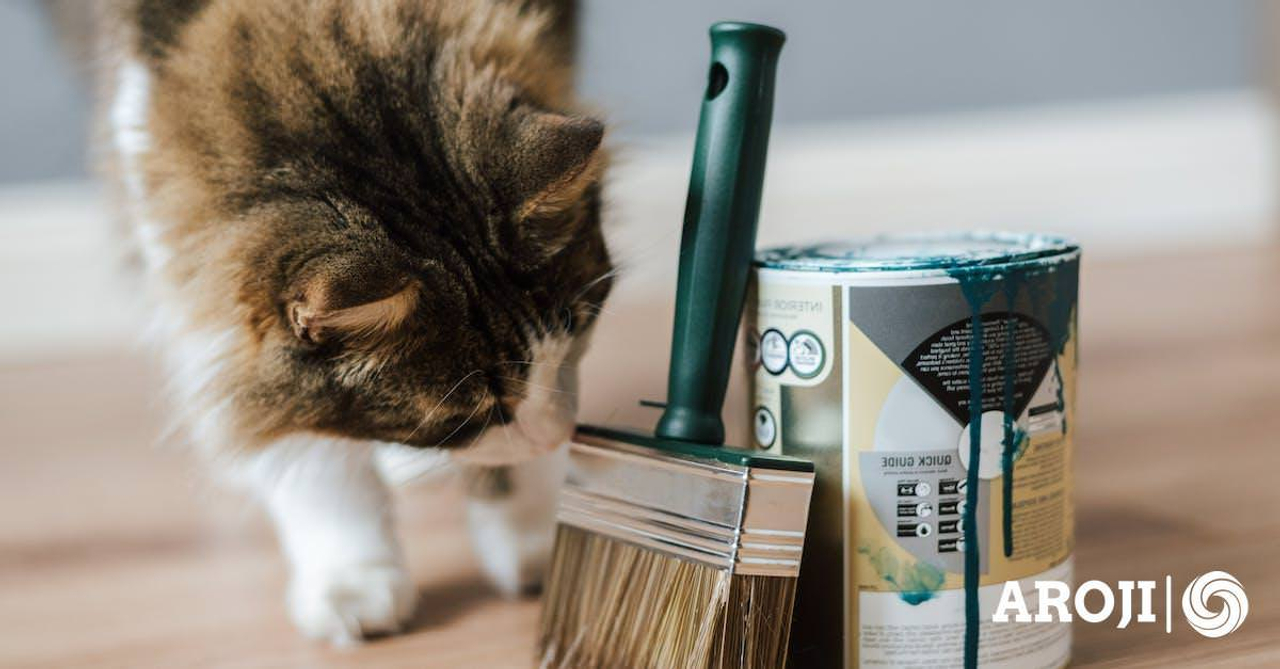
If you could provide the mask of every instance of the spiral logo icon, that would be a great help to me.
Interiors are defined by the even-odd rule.
[[[1213,638],[1223,637],[1238,629],[1248,615],[1248,599],[1240,582],[1229,573],[1222,571],[1210,571],[1194,579],[1183,592],[1182,607],[1184,615],[1189,625],[1203,636]],[[1211,599],[1221,600],[1220,608],[1211,608]]]

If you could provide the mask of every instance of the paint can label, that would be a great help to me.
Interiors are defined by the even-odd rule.
[[[760,448],[815,460],[818,474],[793,629],[793,666],[960,666],[975,660],[985,667],[1057,667],[1067,664],[1071,641],[1069,624],[990,623],[1004,582],[1021,581],[1027,598],[1034,598],[1034,579],[1072,580],[1073,516],[1071,466],[1076,351],[1075,316],[1078,251],[1060,258],[921,274],[757,270],[747,328],[753,347],[752,431]]]

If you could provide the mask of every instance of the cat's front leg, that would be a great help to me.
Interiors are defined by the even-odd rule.
[[[248,472],[255,490],[269,511],[292,573],[286,602],[295,625],[306,635],[340,645],[355,644],[365,635],[398,632],[414,611],[416,590],[404,566],[399,545],[394,533],[390,495],[373,462],[374,444],[326,437],[295,437],[280,441],[254,459]]]
[[[508,597],[531,593],[540,586],[547,568],[554,539],[555,515],[559,489],[564,479],[567,463],[567,447],[562,446],[549,454],[540,456],[520,464],[496,467],[469,466],[463,469],[467,490],[467,517],[474,551],[486,576],[498,591]]]

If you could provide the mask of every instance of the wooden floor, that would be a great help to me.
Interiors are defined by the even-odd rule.
[[[406,490],[399,506],[406,546],[423,599],[412,633],[337,652],[302,640],[288,626],[281,603],[284,572],[267,527],[255,509],[207,484],[180,449],[156,448],[165,406],[156,374],[137,354],[0,366],[0,665],[42,667],[528,667],[537,602],[499,600],[483,584],[465,541],[455,494],[449,487]],[[1086,262],[1082,299],[1082,358],[1076,479],[1078,510],[1077,578],[1109,581],[1172,577],[1178,585],[1207,570],[1224,569],[1241,580],[1251,600],[1250,617],[1239,631],[1219,641],[1200,637],[1175,616],[1171,636],[1158,624],[1118,630],[1076,623],[1076,666],[1280,666],[1280,355],[1280,248],[1257,248],[1126,262]],[[591,395],[592,412],[631,411],[635,387],[661,388],[650,363],[625,359],[634,386]]]

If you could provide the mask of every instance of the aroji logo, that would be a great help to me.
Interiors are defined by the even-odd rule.
[[[1034,597],[1038,602],[1035,614],[1030,611],[1019,581],[1007,581],[991,622],[1070,622],[1074,617],[1090,623],[1103,623],[1115,614],[1118,600],[1120,610],[1116,627],[1123,630],[1132,623],[1157,623],[1158,619],[1153,604],[1158,581],[1118,581],[1115,588],[1102,581],[1090,580],[1076,588],[1073,597],[1069,583],[1054,580],[1034,581]],[[1235,577],[1225,571],[1215,570],[1201,575],[1190,582],[1183,591],[1181,599],[1182,612],[1189,626],[1203,636],[1214,638],[1226,636],[1240,627],[1248,615],[1249,603],[1243,587]],[[1166,632],[1172,632],[1173,587],[1172,576],[1166,576],[1164,583],[1164,619]],[[1101,602],[1091,608],[1090,601],[1093,592]]]
[[[1248,613],[1248,599],[1241,584],[1229,573],[1222,571],[1211,571],[1193,580],[1183,592],[1182,601],[1182,609],[1189,625],[1202,635],[1212,638],[1226,636],[1240,627]],[[1210,609],[1209,600],[1215,598],[1222,601],[1222,607],[1215,611]]]

